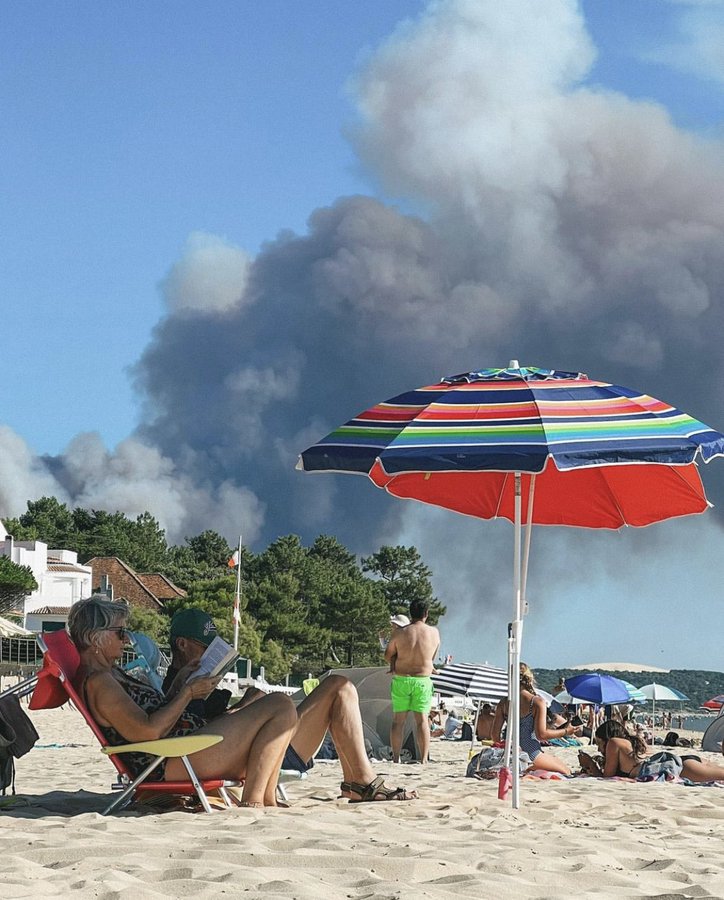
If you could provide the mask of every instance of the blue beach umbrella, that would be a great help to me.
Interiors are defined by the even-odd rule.
[[[601,705],[611,705],[630,702],[630,693],[624,682],[612,676],[598,673],[584,673],[565,679],[564,683],[569,694],[578,699]]]
[[[619,529],[625,525],[642,526],[670,518],[704,512],[709,507],[695,460],[709,461],[724,454],[724,435],[677,409],[642,392],[572,372],[522,366],[514,359],[507,368],[487,368],[443,378],[440,382],[403,393],[363,411],[301,453],[298,468],[306,472],[340,472],[368,476],[376,486],[399,498],[412,499],[482,519],[505,518],[514,523],[513,614],[508,636],[508,673],[511,684],[518,684],[530,540],[533,524]],[[519,693],[513,689],[510,698],[510,738],[505,752],[508,761],[519,739]],[[512,806],[519,807],[518,767],[512,767]]]

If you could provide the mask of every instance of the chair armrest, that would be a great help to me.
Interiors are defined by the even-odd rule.
[[[201,751],[222,741],[224,736],[207,734],[201,734],[178,737],[164,738],[150,741],[131,743],[123,745],[102,747],[101,752],[109,756],[121,753],[134,752],[146,753],[166,758],[175,758],[192,754]]]

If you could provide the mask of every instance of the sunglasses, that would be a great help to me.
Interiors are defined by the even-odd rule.
[[[104,629],[105,631],[112,632],[116,633],[121,641],[124,641],[128,639],[130,632],[129,628],[123,627],[113,627]]]

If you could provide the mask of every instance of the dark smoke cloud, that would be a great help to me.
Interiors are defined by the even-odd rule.
[[[425,212],[416,218],[370,197],[348,197],[311,215],[306,235],[283,234],[253,258],[214,236],[195,235],[161,286],[168,307],[136,369],[135,379],[144,402],[143,425],[112,454],[91,437],[78,437],[50,473],[10,434],[0,438],[11,450],[17,490],[0,498],[7,511],[53,482],[68,501],[137,512],[149,506],[176,539],[210,526],[260,545],[281,533],[332,533],[359,552],[368,552],[384,541],[415,540],[437,573],[437,591],[445,601],[480,596],[480,605],[459,604],[450,620],[461,635],[471,619],[489,615],[499,630],[500,604],[509,602],[508,572],[480,593],[474,585],[509,552],[510,527],[474,522],[387,498],[361,478],[301,475],[293,470],[298,453],[336,425],[381,399],[452,373],[509,361],[580,371],[647,391],[718,427],[724,426],[722,336],[724,323],[724,174],[722,145],[678,130],[663,109],[585,83],[595,53],[577,5],[570,0],[455,0],[433,3],[419,21],[402,27],[376,54],[354,84],[361,116],[354,137],[360,155],[390,194]],[[718,513],[700,528],[690,563],[711,571],[710,547],[722,535]],[[724,510],[724,467],[719,460],[703,472],[711,498]],[[562,574],[544,564],[538,577],[557,578],[566,597],[583,593],[583,574]],[[632,554],[676,544],[675,530],[629,542]],[[589,551],[601,536],[550,538],[568,553]],[[615,580],[615,572],[603,564],[588,592]],[[622,539],[616,556],[630,552]]]

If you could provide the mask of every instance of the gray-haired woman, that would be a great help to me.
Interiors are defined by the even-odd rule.
[[[275,806],[277,779],[281,762],[297,723],[294,705],[284,694],[274,692],[232,716],[223,716],[208,722],[185,710],[191,700],[207,696],[216,686],[218,680],[205,677],[191,678],[198,661],[181,670],[166,696],[125,673],[118,665],[126,640],[129,609],[125,603],[110,600],[103,595],[94,595],[73,605],[68,618],[68,629],[81,657],[78,687],[91,713],[111,745],[196,733],[221,734],[223,741],[190,757],[197,775],[202,779],[221,778],[244,780],[242,803],[248,806]],[[168,759],[156,777],[160,780],[186,780],[187,774],[180,759]],[[131,771],[140,772],[145,761],[136,754],[127,754],[126,759]]]

